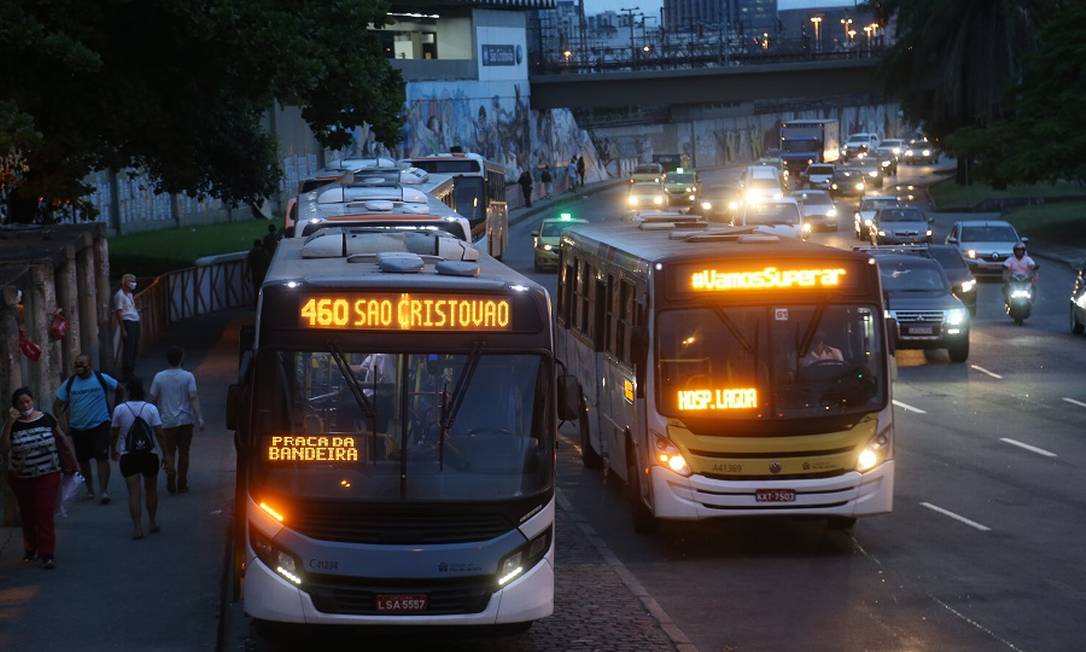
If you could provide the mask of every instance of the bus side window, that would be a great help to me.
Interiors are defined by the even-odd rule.
[[[604,339],[604,350],[613,356],[616,355],[615,347],[616,314],[616,280],[614,274],[608,274],[606,288],[604,304],[605,308]]]
[[[603,279],[596,277],[594,281],[594,290],[591,302],[592,310],[592,324],[594,340],[594,350],[599,351],[605,351],[608,330],[607,309],[608,286]]]
[[[581,261],[576,287],[578,295],[579,309],[578,330],[584,335],[591,338],[592,334],[590,329],[592,323],[590,318],[591,312],[591,288],[593,273],[592,265],[585,261]]]
[[[571,309],[572,286],[575,274],[571,253],[569,249],[563,248],[561,252],[560,271],[558,281],[558,321],[567,328],[571,326]]]
[[[616,349],[616,357],[625,364],[632,366],[632,361],[630,353],[630,338],[633,319],[632,310],[634,287],[629,281],[623,279],[620,286],[618,310],[618,320],[615,345]]]

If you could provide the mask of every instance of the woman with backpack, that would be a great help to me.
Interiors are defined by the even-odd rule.
[[[9,482],[18,502],[21,515],[24,552],[23,561],[29,563],[40,557],[43,569],[54,569],[55,536],[54,515],[62,470],[66,473],[75,473],[75,453],[74,448],[53,417],[35,409],[32,392],[26,386],[15,390],[11,398],[10,417],[0,434],[0,452],[8,452],[10,456]]]
[[[161,416],[155,405],[145,401],[145,393],[142,380],[133,376],[125,384],[128,400],[118,405],[113,412],[111,439],[111,455],[113,460],[119,460],[120,471],[126,482],[129,495],[129,509],[133,524],[132,539],[142,539],[144,535],[142,527],[141,506],[142,492],[146,491],[146,506],[149,518],[149,532],[153,534],[160,530],[156,520],[157,504],[157,479],[160,461]]]

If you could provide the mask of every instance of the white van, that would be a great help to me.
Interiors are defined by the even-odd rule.
[[[780,199],[784,197],[779,170],[775,167],[761,165],[759,166],[750,166],[744,171],[740,183],[745,203],[755,203],[763,201]]]

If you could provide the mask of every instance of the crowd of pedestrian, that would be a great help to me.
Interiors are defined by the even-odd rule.
[[[72,374],[57,388],[52,416],[37,409],[31,390],[24,387],[13,391],[8,418],[0,435],[0,453],[8,458],[9,482],[19,507],[23,538],[24,562],[39,560],[44,569],[55,569],[56,538],[54,517],[60,508],[62,487],[78,483],[76,472],[82,473],[86,495],[103,506],[111,503],[108,491],[112,463],[117,463],[128,490],[133,539],[144,538],[142,513],[146,507],[149,534],[161,531],[157,520],[159,468],[166,470],[168,493],[186,493],[189,489],[189,455],[194,428],[205,429],[194,375],[183,368],[184,350],[173,346],[166,352],[167,367],[156,374],[147,393],[140,378],[130,374],[123,385],[110,375],[92,368],[89,356],[81,354],[73,361]],[[97,495],[93,474],[97,470]]]
[[[567,183],[567,187],[571,192],[585,185],[586,179],[586,164],[583,156],[573,156],[565,166],[559,166],[553,172],[550,164],[544,164],[538,171],[539,180],[542,185],[541,199],[547,199],[553,195],[555,175],[560,179],[564,175]],[[518,177],[516,182],[520,187],[525,206],[531,208],[535,178],[532,171],[525,168]]]

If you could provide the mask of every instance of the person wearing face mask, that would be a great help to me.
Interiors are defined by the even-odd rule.
[[[121,279],[121,286],[115,295],[113,301],[113,307],[122,340],[122,380],[126,381],[133,376],[140,338],[140,316],[134,298],[134,291],[137,285],[134,274],[125,273]]]
[[[9,483],[18,501],[22,524],[24,552],[23,561],[28,563],[40,557],[43,569],[55,568],[55,533],[54,520],[61,473],[73,473],[75,468],[66,468],[75,457],[74,448],[53,417],[35,409],[33,396],[29,388],[23,387],[13,393],[9,418],[0,436],[0,452],[10,452]]]

